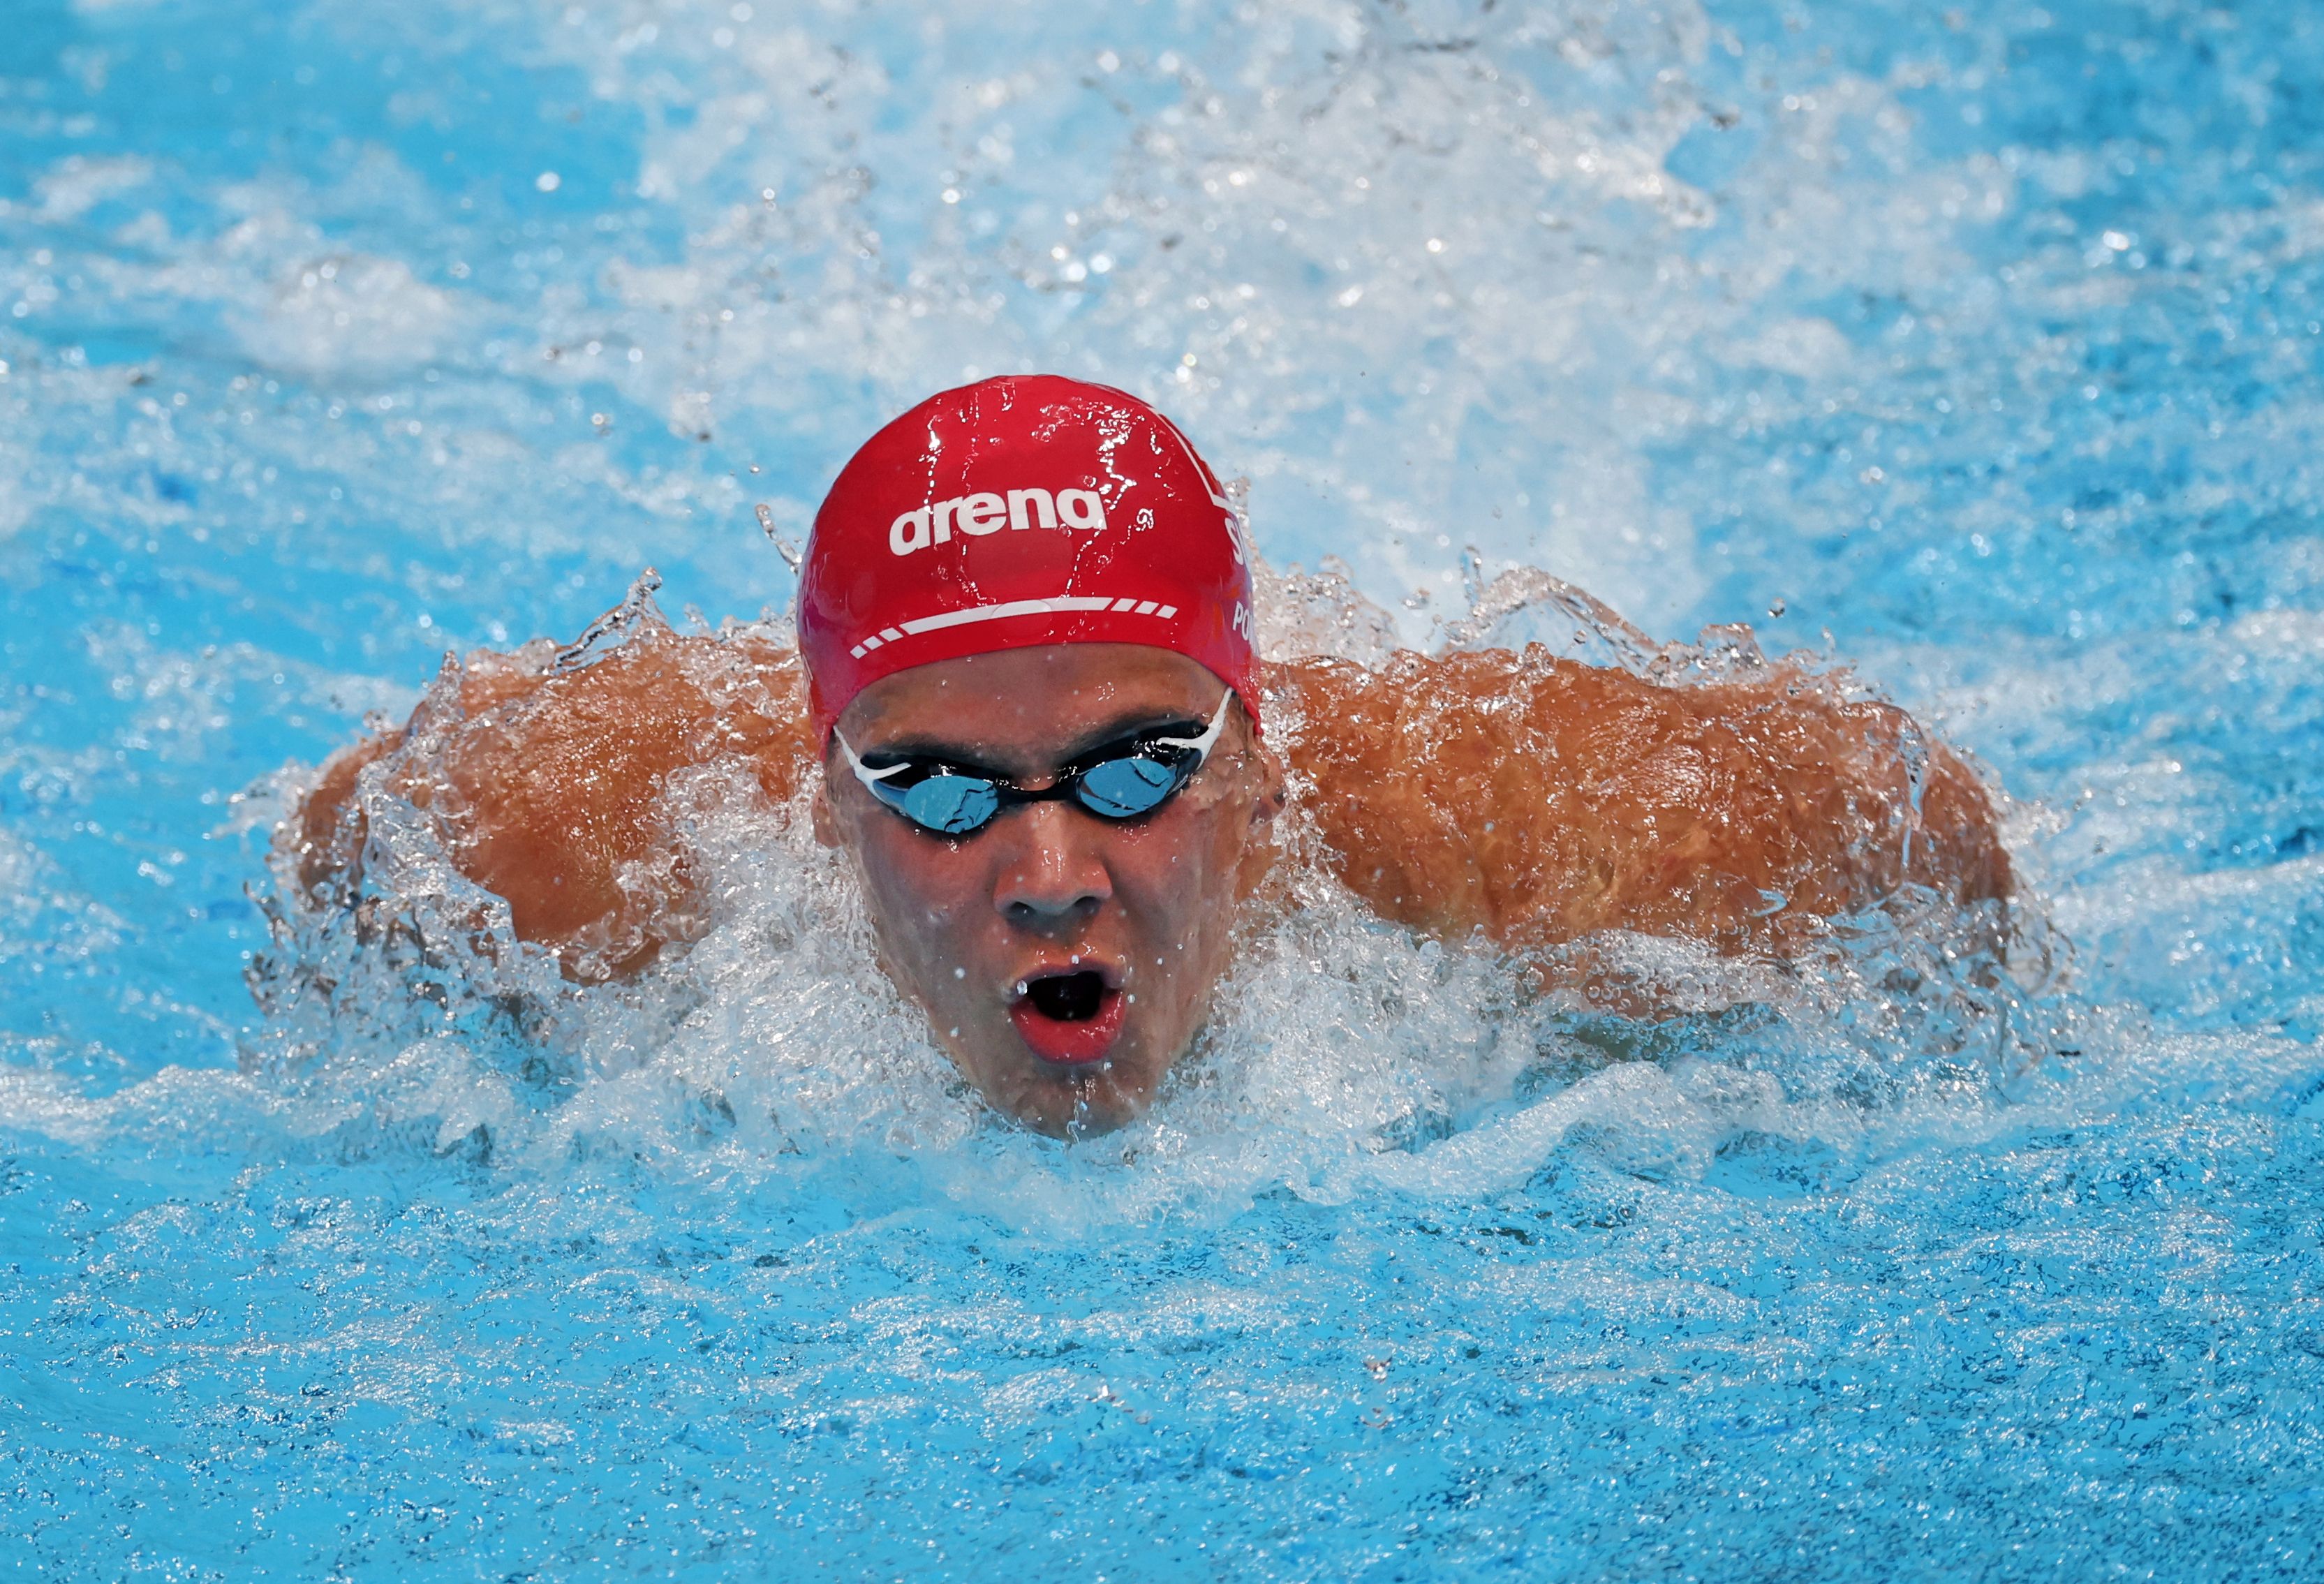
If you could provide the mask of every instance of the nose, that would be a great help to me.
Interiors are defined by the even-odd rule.
[[[1099,834],[1092,823],[1055,802],[1030,805],[1001,822],[993,834],[1007,833],[1008,852],[996,879],[994,900],[997,910],[1012,925],[1036,929],[1084,920],[1096,913],[1113,894],[1110,874],[1091,838]]]

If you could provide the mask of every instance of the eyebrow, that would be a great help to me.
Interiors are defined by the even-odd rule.
[[[1056,769],[1069,768],[1098,750],[1150,736],[1168,727],[1193,724],[1198,732],[1201,724],[1189,713],[1168,711],[1125,715],[1083,734],[1054,761]],[[982,762],[973,752],[934,738],[914,737],[859,751],[865,760],[876,757],[898,760],[933,760],[960,769],[1004,779],[1013,773]]]

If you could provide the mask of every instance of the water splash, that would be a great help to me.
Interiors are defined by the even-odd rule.
[[[363,1119],[339,1124],[348,1147],[419,1129],[429,1148],[533,1176],[611,1147],[640,1158],[680,1161],[713,1151],[728,1170],[785,1173],[863,1150],[902,1154],[982,1212],[1053,1231],[1188,1215],[1215,1222],[1271,1191],[1330,1203],[1388,1190],[1459,1196],[1522,1181],[1577,1127],[1700,1176],[1719,1150],[1746,1128],[1817,1146],[1856,1168],[1896,1145],[1899,1115],[1934,1105],[1962,1126],[1962,1107],[2000,1128],[2012,1086],[2022,1087],[2070,1014],[2052,978],[1979,947],[1994,927],[1932,895],[1834,922],[1815,949],[1790,960],[1725,956],[1692,943],[1621,934],[1577,941],[1548,957],[1552,986],[1612,981],[1667,1010],[1643,1019],[1611,1015],[1573,990],[1537,990],[1524,965],[1480,945],[1433,942],[1380,922],[1328,875],[1315,832],[1295,814],[1284,837],[1290,879],[1244,922],[1242,965],[1222,989],[1212,1024],[1151,1115],[1119,1135],[1068,1147],[1044,1145],[985,1112],[877,967],[845,864],[808,831],[807,793],[770,807],[740,763],[682,773],[664,794],[669,849],[628,888],[638,902],[628,921],[566,955],[584,981],[632,957],[639,920],[682,892],[699,898],[674,952],[618,983],[580,983],[515,936],[506,904],[466,879],[450,858],[460,816],[438,763],[462,723],[461,674],[447,667],[395,753],[365,768],[348,818],[365,832],[353,889],[312,892],[287,852],[278,856],[270,915],[276,948],[253,968],[268,1020],[244,1064],[307,1102]],[[1757,677],[1767,669],[1745,634],[1658,646],[1586,595],[1542,575],[1503,574],[1447,640],[1468,646],[1554,619],[1642,674],[1679,686]],[[1280,576],[1261,567],[1259,630],[1268,642],[1377,658],[1393,627],[1334,573]],[[537,645],[536,673],[555,674],[595,662],[643,626],[666,634],[645,577],[573,646]],[[2018,931],[2027,941],[2047,937],[2027,912]],[[1295,713],[1276,728],[1295,743],[1303,727]]]
[[[165,7],[32,3],[10,13],[0,188],[0,1273],[15,1554],[68,1574],[807,1569],[929,1577],[1036,1555],[1060,1575],[1901,1574],[2262,1576],[2313,1562],[2319,1107],[2319,732],[2318,27],[2309,7],[1337,5],[819,10],[692,1]],[[1641,942],[1614,943],[1697,1008],[1654,1029],[1512,996],[1490,959],[1375,926],[1319,881],[1296,915],[1257,921],[1233,1016],[1147,1132],[1064,1150],[984,1121],[865,966],[844,885],[772,823],[714,797],[697,835],[740,879],[695,951],[626,989],[576,985],[519,951],[420,826],[389,828],[374,895],[282,946],[244,896],[276,804],[369,713],[402,720],[443,653],[579,631],[650,558],[673,609],[779,612],[793,585],[750,519],[798,524],[859,438],[938,385],[1028,366],[1091,375],[1155,395],[1250,492],[1258,547],[1319,594],[1281,647],[1357,657],[1452,638],[1498,577],[1537,566],[1698,652],[1706,677],[1760,663],[1715,631],[1748,617],[1771,663],[1840,656],[2000,774],[2018,873],[2061,935],[2013,942],[2004,980],[1962,974],[1931,924],[1880,920],[1772,985]],[[1536,588],[1491,619],[1607,664],[1646,650]],[[258,1024],[236,972],[245,952],[314,969]]]

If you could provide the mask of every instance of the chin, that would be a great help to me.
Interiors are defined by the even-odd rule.
[[[1084,1073],[1059,1073],[1041,1063],[1029,1071],[1021,1066],[999,1082],[981,1082],[979,1087],[993,1107],[1031,1130],[1056,1138],[1091,1137],[1111,1133],[1136,1120],[1151,1104],[1162,1073],[1144,1072],[1142,1064],[1109,1063]]]

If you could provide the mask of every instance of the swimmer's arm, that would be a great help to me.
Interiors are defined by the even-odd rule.
[[[1480,933],[1511,950],[1554,947],[1609,928],[1696,937],[1723,951],[1785,951],[1804,942],[1819,919],[1877,905],[1909,882],[1964,902],[2007,896],[2012,879],[1987,795],[1968,766],[1893,707],[1841,702],[1800,676],[1744,685],[1672,689],[1536,650],[1397,658],[1377,673],[1327,660],[1270,668],[1268,685],[1303,721],[1289,756],[1314,782],[1316,824],[1345,881],[1387,918],[1450,936]]]
[[[591,979],[635,971],[684,931],[688,876],[671,838],[663,793],[674,773],[725,758],[746,764],[768,798],[789,797],[809,756],[795,652],[756,637],[685,636],[651,627],[586,668],[550,675],[544,646],[521,656],[475,653],[431,693],[406,727],[374,737],[335,756],[277,837],[300,889],[320,900],[358,878],[366,830],[355,794],[362,771],[384,759],[391,789],[436,814],[462,873],[507,900],[517,936],[557,951],[568,971]]]

